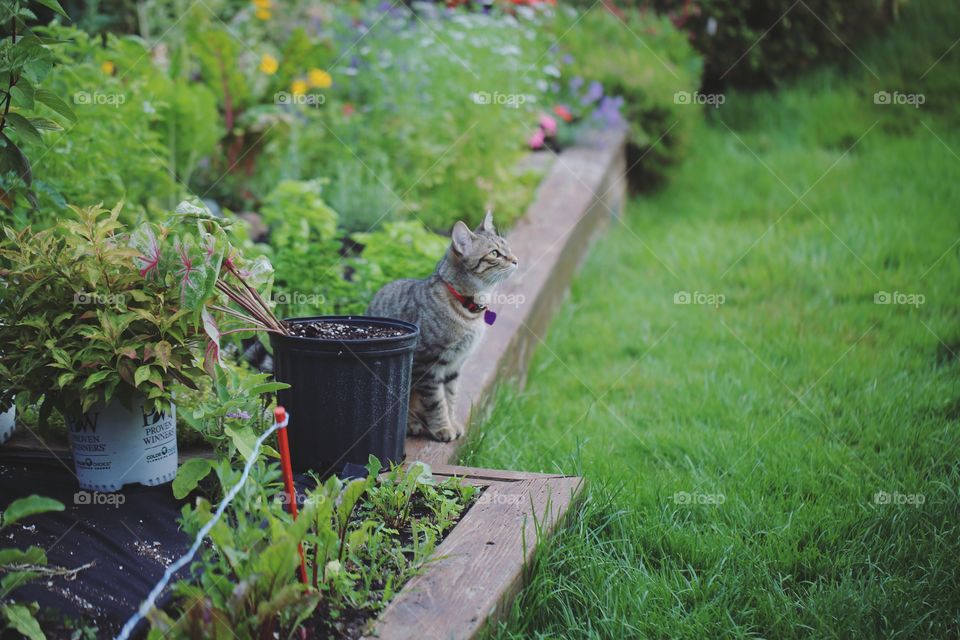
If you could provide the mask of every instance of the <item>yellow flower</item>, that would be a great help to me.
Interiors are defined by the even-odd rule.
[[[272,16],[270,9],[257,8],[255,12],[255,17],[261,21],[265,21],[269,20]]]
[[[253,0],[253,4],[259,9],[270,9],[272,4],[272,0]]]
[[[332,84],[332,77],[327,71],[315,68],[308,71],[308,80],[310,87],[317,88],[329,88]]]
[[[108,75],[113,75],[115,70],[115,66],[113,62],[108,60],[109,61],[104,61],[101,65],[102,72]]]
[[[307,91],[308,87],[306,82],[298,79],[292,82],[290,91],[294,95],[304,95]]]
[[[264,73],[268,75],[273,75],[279,69],[279,64],[276,58],[268,54],[262,56],[259,69]]]

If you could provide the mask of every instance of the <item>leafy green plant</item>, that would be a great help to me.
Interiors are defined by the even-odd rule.
[[[32,190],[33,174],[31,161],[23,150],[25,143],[41,141],[41,131],[61,130],[62,126],[57,120],[47,117],[39,106],[43,105],[66,120],[76,121],[73,110],[58,94],[42,85],[53,68],[54,56],[50,48],[53,41],[39,37],[30,31],[26,23],[36,18],[29,5],[48,7],[65,18],[66,14],[56,0],[9,0],[0,7],[0,27],[3,37],[0,41],[0,174],[4,178],[0,190],[0,205],[8,211],[13,209],[20,195],[36,208],[39,201]]]
[[[165,281],[147,278],[134,262],[137,255],[120,220],[120,204],[111,211],[99,207],[73,208],[73,218],[61,222],[56,228],[41,231],[4,229],[5,238],[0,248],[1,274],[4,284],[0,341],[4,346],[0,366],[9,379],[8,390],[26,405],[41,400],[41,424],[54,408],[65,414],[85,412],[98,403],[108,403],[115,397],[128,404],[139,394],[162,407],[169,403],[173,380],[192,387],[203,373],[196,362],[197,347],[202,345],[202,335],[183,301],[172,295]]]
[[[809,0],[797,5],[788,0],[701,0],[694,5],[686,0],[655,0],[654,5],[669,16],[677,27],[690,31],[692,44],[703,53],[706,62],[705,79],[711,86],[723,81],[748,86],[778,83],[813,64],[848,56],[851,46],[862,36],[878,29],[891,18],[896,17],[907,0]]]
[[[441,537],[469,505],[475,490],[452,479],[435,484],[425,464],[406,470],[397,466],[381,476],[379,462],[371,457],[367,478],[342,481],[333,476],[306,493],[296,522],[287,514],[276,466],[257,462],[252,481],[247,483],[227,512],[227,519],[215,525],[210,537],[213,544],[205,549],[197,566],[197,581],[183,580],[174,587],[179,599],[173,613],[156,613],[153,618],[152,638],[236,638],[289,637],[299,630],[311,637],[327,637],[338,632],[345,617],[375,617],[408,578],[421,570]],[[201,497],[194,507],[183,507],[185,530],[195,532],[210,518],[212,505]],[[232,486],[238,474],[223,462],[214,467],[223,487]],[[405,505],[405,522],[386,520],[381,504]],[[307,585],[297,580],[300,547],[306,553]]]
[[[617,96],[623,100],[622,114],[630,126],[631,141],[643,159],[642,168],[651,177],[660,178],[666,168],[682,157],[690,141],[698,119],[702,118],[702,110],[676,98],[678,92],[694,93],[699,89],[702,62],[683,33],[666,18],[630,9],[618,17],[601,7],[583,14],[558,11],[555,31],[566,34],[559,46],[573,58],[568,68],[575,78],[599,82],[600,94],[583,98],[598,101]],[[638,37],[642,37],[645,46],[638,46]],[[596,42],[604,42],[604,47],[597,47]]]
[[[258,434],[264,431],[272,422],[271,397],[276,391],[287,388],[288,384],[272,381],[267,374],[256,373],[245,366],[228,363],[216,368],[214,376],[199,380],[198,390],[180,386],[175,389],[178,411],[178,421],[187,433],[180,441],[187,447],[193,442],[213,448],[213,458],[193,458],[181,465],[173,485],[174,495],[179,498],[185,497],[213,470],[216,460],[232,460],[239,453],[245,461],[250,458]]]
[[[180,613],[176,618],[157,610],[152,617],[151,638],[266,638],[278,633],[283,637],[314,610],[320,594],[312,593],[294,577],[299,555],[297,549],[312,521],[312,508],[308,504],[295,522],[272,498],[271,494],[277,487],[278,472],[276,466],[269,467],[259,462],[255,481],[246,483],[229,509],[229,518],[218,522],[210,532],[211,546],[205,547],[196,566],[202,568],[197,582],[182,580],[175,587]],[[195,534],[212,516],[212,505],[204,498],[198,498],[195,507],[185,506],[183,510],[184,529]],[[230,487],[238,480],[239,472],[231,468],[228,462],[222,461],[215,468],[222,487]]]
[[[434,233],[417,221],[399,221],[387,223],[374,232],[351,234],[351,240],[363,247],[361,255],[350,263],[354,272],[356,302],[348,307],[351,311],[362,312],[375,292],[386,283],[402,278],[421,278],[430,275],[449,245],[449,239]]]
[[[38,608],[36,603],[26,604],[17,602],[10,596],[17,588],[40,577],[47,564],[46,553],[40,547],[32,546],[24,550],[16,548],[0,548],[0,625],[0,631],[12,630],[32,640],[42,640],[46,637],[35,617]],[[0,522],[0,531],[29,516],[54,511],[62,511],[65,505],[55,500],[35,495],[12,501],[3,512]]]

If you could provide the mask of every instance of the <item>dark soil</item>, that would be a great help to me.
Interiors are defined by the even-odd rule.
[[[409,334],[408,330],[376,325],[362,325],[328,321],[316,321],[305,323],[287,323],[291,335],[298,337],[305,337],[335,340],[362,340],[397,337]]]

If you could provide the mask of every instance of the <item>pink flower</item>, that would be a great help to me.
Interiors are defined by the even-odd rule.
[[[555,119],[550,116],[545,114],[541,114],[539,123],[541,128],[547,137],[554,137],[557,133],[557,123]]]
[[[544,145],[545,137],[544,132],[542,128],[538,128],[530,137],[528,142],[531,149],[536,150],[542,149]]]

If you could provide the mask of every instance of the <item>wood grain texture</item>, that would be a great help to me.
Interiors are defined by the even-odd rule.
[[[554,477],[523,474],[531,477],[518,477],[507,480],[485,480],[486,488],[478,501],[436,550],[433,561],[425,573],[412,579],[384,611],[370,636],[384,640],[406,640],[412,638],[463,640],[475,637],[487,623],[503,614],[522,584],[524,568],[532,558],[537,541],[538,522],[544,536],[554,530],[577,498],[582,487],[582,479],[575,477]],[[490,470],[475,470],[461,467],[457,474],[477,481],[476,473],[486,474]]]
[[[558,156],[540,185],[533,203],[508,236],[511,248],[520,259],[520,271],[504,284],[499,293],[524,302],[516,306],[494,307],[498,314],[496,324],[489,328],[461,374],[456,410],[457,418],[467,426],[481,421],[489,409],[488,402],[497,381],[509,378],[523,384],[530,359],[546,332],[550,320],[562,301],[574,273],[585,257],[593,240],[611,217],[619,214],[626,195],[625,130],[612,130],[600,133],[585,144],[568,150]],[[406,445],[407,460],[423,460],[431,465],[454,462],[461,439],[448,443],[434,442],[427,437],[408,437]]]

